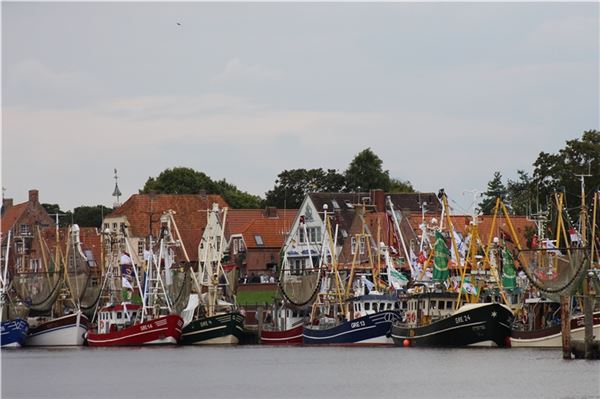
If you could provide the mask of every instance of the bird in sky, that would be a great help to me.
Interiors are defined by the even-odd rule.
[[[177,22],[177,25],[179,26],[183,25],[179,22]]]

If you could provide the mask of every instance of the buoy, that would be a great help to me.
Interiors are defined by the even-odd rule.
[[[410,345],[410,340],[406,339],[404,340],[403,341],[403,346],[405,347],[409,347]]]

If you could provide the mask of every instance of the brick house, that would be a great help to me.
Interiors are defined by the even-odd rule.
[[[169,210],[173,211],[173,217],[177,225],[183,245],[192,263],[198,263],[198,246],[207,223],[207,210],[211,208],[213,203],[217,203],[221,209],[229,206],[220,195],[198,195],[148,194],[135,194],[119,207],[103,218],[103,230],[118,231],[124,227],[130,239],[133,253],[131,255],[136,263],[140,263],[143,253],[149,242],[149,236],[156,240],[160,233],[162,215]],[[186,260],[181,249],[176,254],[179,262]]]
[[[6,241],[8,238],[8,232],[11,231],[12,237],[11,253],[9,256],[9,269],[23,271],[38,271],[42,265],[43,259],[41,250],[38,231],[40,235],[44,229],[50,228],[54,228],[55,224],[53,220],[39,201],[39,190],[33,189],[28,192],[28,201],[14,205],[13,199],[5,198],[3,200],[0,222],[2,235],[2,245],[3,251],[6,246]]]
[[[240,266],[242,274],[259,274],[275,272],[280,260],[280,252],[292,223],[297,214],[297,209],[278,209],[271,206],[264,209],[233,209],[229,211],[226,224],[226,232],[229,242],[229,251],[232,262]]]

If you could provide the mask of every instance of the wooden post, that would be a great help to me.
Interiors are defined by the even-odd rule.
[[[589,291],[589,285],[588,276],[585,277],[584,284],[584,303],[583,301],[584,309],[584,343],[585,359],[592,359],[593,357],[592,344],[593,346],[593,315],[592,302],[591,297]]]
[[[562,337],[563,359],[571,359],[570,321],[570,297],[565,295],[560,295],[561,313],[561,327]]]
[[[260,343],[261,331],[262,333],[263,315],[263,307],[261,304],[259,307],[258,305],[256,312],[258,336]]]

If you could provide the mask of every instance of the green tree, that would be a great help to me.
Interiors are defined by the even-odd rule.
[[[210,177],[203,173],[187,167],[176,167],[172,169],[166,169],[155,178],[150,176],[144,186],[140,191],[141,194],[147,194],[153,192],[168,194],[196,194],[204,190],[208,194],[220,194],[232,208],[259,208],[263,206],[263,201],[260,197],[241,191],[234,185],[228,182],[224,179],[217,181],[213,181]]]
[[[104,216],[110,213],[112,209],[102,205],[97,205],[95,206],[82,206],[74,208],[72,220],[73,224],[77,224],[81,227],[96,227],[100,228],[102,224],[103,215]],[[69,220],[69,224],[71,224],[71,220]]]
[[[266,204],[270,206],[275,206],[281,208],[298,208],[301,204],[306,194],[313,192],[335,192],[342,191],[345,186],[345,177],[333,169],[324,170],[321,168],[316,169],[299,169],[285,170],[279,174],[275,182],[274,188],[266,193]]]
[[[587,174],[593,175],[585,179],[588,196],[585,201],[589,204],[592,189],[597,189],[600,185],[600,132],[596,130],[584,131],[581,139],[568,140],[565,147],[556,154],[541,152],[533,165],[534,169],[532,183],[539,192],[540,201],[547,204],[553,192],[558,191],[564,191],[566,195],[566,201],[567,207],[572,208],[573,215],[579,211],[576,207],[580,204],[580,178],[576,175]]]
[[[144,186],[140,191],[141,194],[147,194],[153,191],[158,193],[175,194],[196,194],[203,190],[209,193],[215,193],[215,186],[211,178],[205,174],[186,167],[177,167],[170,169],[166,169],[159,174],[157,178],[149,177]]]
[[[393,193],[411,193],[415,192],[415,191],[410,181],[403,181],[399,179],[394,178],[390,178],[390,186],[388,192]]]
[[[518,180],[514,180],[508,179],[506,187],[506,201],[511,212],[512,213],[518,215],[526,215],[531,211],[531,207],[535,200],[534,193],[535,193],[534,189],[535,187],[531,179],[526,172],[522,170],[518,170],[517,172],[519,176]]]
[[[382,189],[385,191],[389,191],[391,185],[391,181],[389,175],[389,171],[381,169],[383,162],[369,147],[356,155],[349,165],[345,173],[346,183],[348,191],[356,191],[354,192],[368,191],[372,189]]]
[[[260,197],[241,191],[234,185],[228,182],[224,179],[214,182],[214,193],[220,194],[231,207],[234,208],[246,209],[251,208],[261,208],[264,202]]]
[[[492,180],[488,183],[487,187],[487,191],[484,193],[484,197],[482,201],[479,205],[480,210],[485,214],[491,214],[495,206],[497,196],[503,199],[506,197],[507,192],[506,188],[502,182],[502,177],[500,172],[496,171]]]

